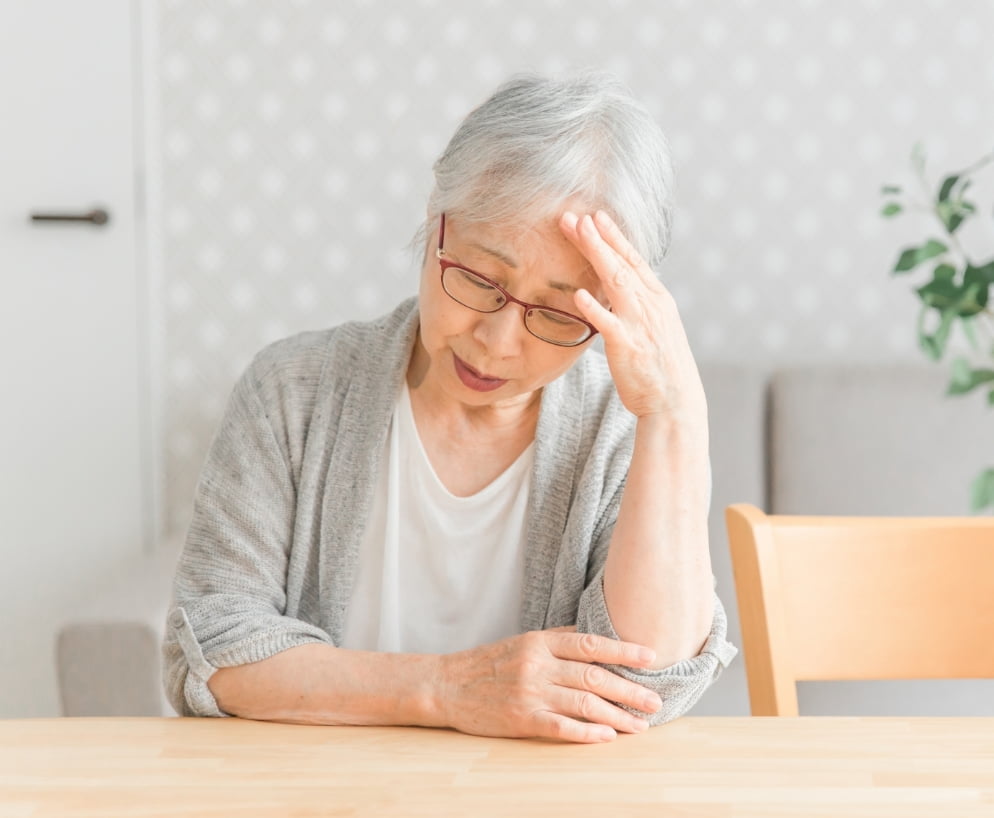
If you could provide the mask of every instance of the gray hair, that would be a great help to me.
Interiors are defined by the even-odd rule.
[[[673,171],[666,137],[649,112],[612,76],[602,73],[587,72],[558,78],[519,74],[500,86],[491,97],[467,115],[434,165],[435,186],[429,198],[427,218],[420,234],[422,240],[431,235],[442,212],[470,221],[504,224],[533,223],[559,215],[571,199],[573,208],[605,210],[618,224],[644,259],[656,266],[663,258],[671,240]]]

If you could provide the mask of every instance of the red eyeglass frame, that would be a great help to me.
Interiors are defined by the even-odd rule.
[[[527,332],[540,340],[557,346],[568,347],[575,347],[585,343],[598,334],[598,330],[592,324],[581,317],[563,310],[543,305],[529,303],[516,298],[500,285],[488,277],[463,265],[444,259],[445,213],[440,214],[439,241],[436,253],[440,267],[440,281],[443,291],[457,303],[469,309],[486,314],[491,314],[500,311],[509,303],[514,303],[523,307],[522,320]],[[497,290],[506,300],[494,310],[481,310],[464,304],[449,293],[444,284],[445,271],[450,268],[460,269],[476,276]],[[525,319],[529,310],[539,310],[558,314],[578,322],[588,328],[590,334],[581,340],[570,343],[558,342],[538,335],[529,328]]]

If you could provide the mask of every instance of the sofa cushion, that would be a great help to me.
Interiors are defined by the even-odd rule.
[[[735,502],[750,502],[762,507],[765,503],[765,404],[767,376],[760,368],[726,363],[700,362],[699,368],[708,403],[712,488],[709,521],[709,538],[713,572],[717,581],[717,590],[728,615],[728,640],[741,647],[738,612],[724,517],[724,507]],[[691,715],[739,715],[749,711],[743,661],[739,658],[731,664],[692,709]]]
[[[980,394],[945,398],[948,375],[944,367],[921,365],[847,365],[785,369],[772,377],[770,396],[770,512],[789,514],[890,515],[969,515],[969,486],[973,476],[994,462],[994,446],[989,445],[994,415]]]

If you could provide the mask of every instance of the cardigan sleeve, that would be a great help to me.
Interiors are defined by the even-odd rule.
[[[285,615],[288,557],[293,527],[296,490],[288,452],[277,430],[282,424],[281,412],[291,411],[274,399],[267,408],[259,394],[257,372],[252,366],[234,387],[224,416],[210,448],[197,489],[191,526],[177,569],[163,647],[163,677],[168,698],[180,715],[224,716],[206,683],[217,669],[259,661],[292,647],[311,642],[332,642],[327,633],[315,626]]]
[[[662,701],[662,707],[648,719],[651,726],[674,720],[687,712],[728,665],[738,651],[727,639],[727,619],[723,605],[715,592],[713,596],[713,618],[710,632],[699,654],[664,668],[656,669],[638,669],[614,665],[604,665],[608,670],[657,692]],[[615,639],[620,639],[612,623],[606,604],[603,587],[603,564],[581,596],[576,627],[578,632],[589,632]]]
[[[691,708],[737,654],[737,648],[727,641],[727,616],[718,595],[714,591],[712,625],[708,636],[698,655],[659,669],[638,669],[614,665],[604,665],[608,669],[623,677],[636,682],[656,692],[662,700],[662,707],[648,719],[651,726],[677,719]],[[604,566],[625,483],[621,479],[607,501],[594,535],[594,543],[591,553],[590,578],[580,598],[576,625],[577,631],[599,634],[616,640],[620,638],[613,625],[606,603],[603,584]]]

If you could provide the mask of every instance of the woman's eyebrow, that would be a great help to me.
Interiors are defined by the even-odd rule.
[[[517,269],[518,265],[514,259],[502,252],[498,250],[476,242],[470,242],[469,246],[477,250],[493,257],[500,261],[506,266]]]
[[[513,269],[517,269],[518,265],[514,259],[499,250],[473,241],[468,243],[471,248],[490,256],[502,262],[504,265]],[[547,280],[546,285],[551,288],[569,294],[577,292],[579,287],[571,283],[552,280]]]

